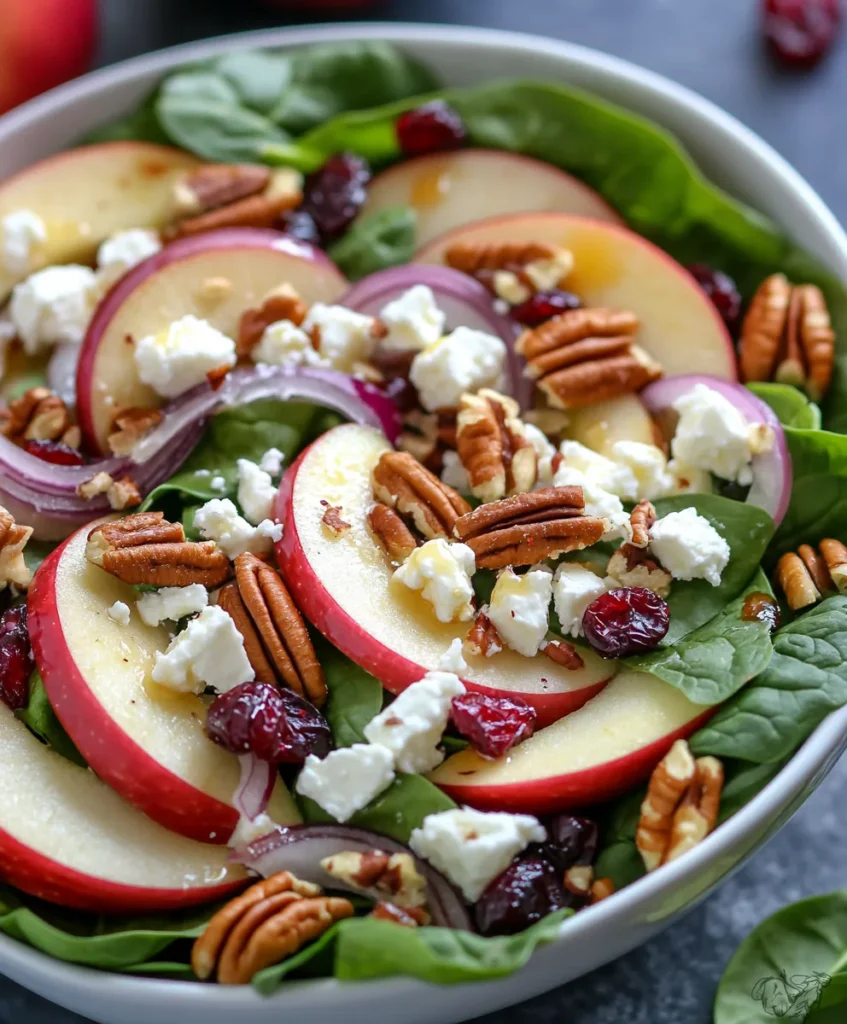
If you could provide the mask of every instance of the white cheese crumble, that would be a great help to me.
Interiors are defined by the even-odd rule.
[[[0,263],[9,274],[19,277],[29,274],[33,268],[33,253],[47,241],[47,228],[42,218],[29,209],[19,209],[11,212],[0,219]]]
[[[201,612],[208,604],[208,594],[205,587],[200,584],[193,584],[183,587],[166,587],[142,594],[137,601],[137,607],[143,622],[150,626],[157,626],[167,620],[176,622],[185,617]]]
[[[638,483],[635,474],[630,466],[614,461],[576,441],[567,439],[561,442],[559,451],[563,458],[561,469],[567,468],[578,472],[596,488],[599,488],[627,501],[636,501],[638,492]]]
[[[532,842],[543,842],[546,838],[545,830],[535,817],[497,812],[482,812],[465,806],[429,815],[424,818],[421,827],[412,831],[409,844],[415,853],[428,861],[458,887],[469,902],[475,902],[487,886],[507,868],[514,858]]]
[[[272,506],[277,492],[268,473],[255,463],[246,459],[237,459],[238,483],[237,498],[247,520],[252,524],[257,525],[271,516]]]
[[[296,789],[299,794],[313,800],[337,821],[343,823],[368,804],[391,784],[394,778],[394,759],[390,751],[383,746],[371,744],[355,744],[331,752],[322,760],[312,755],[308,756],[297,780]]]
[[[111,605],[107,611],[108,616],[121,625],[125,626],[129,624],[130,620],[130,608],[125,602],[117,601]]]
[[[380,745],[391,752],[396,768],[401,772],[423,774],[432,770],[443,760],[444,754],[438,747],[450,716],[452,699],[466,691],[455,672],[429,671],[422,679],[403,690],[391,704],[365,726],[364,734],[369,743]]]
[[[687,465],[679,460],[673,458],[668,461],[668,469],[674,477],[674,493],[679,494],[695,493],[700,494],[713,494],[713,480],[710,473],[702,469]]]
[[[65,266],[48,267],[30,276],[14,287],[9,307],[9,314],[27,354],[35,354],[42,347],[65,342],[81,343],[93,310],[93,296],[96,280],[94,272],[88,267],[70,264]]]
[[[676,512],[672,512],[657,521],[650,530],[650,548],[662,566],[676,579],[684,580],[705,579],[714,586],[719,586],[722,573],[730,558],[730,546],[708,520],[698,514],[694,508],[689,507]]]
[[[439,309],[432,291],[428,286],[420,284],[412,287],[384,306],[379,315],[380,322],[387,328],[388,333],[381,343],[382,348],[398,351],[420,350],[437,341],[443,334],[445,323],[445,314]]]
[[[235,342],[206,321],[189,314],[175,321],[164,331],[139,339],[134,347],[134,358],[141,381],[151,387],[160,395],[167,398],[174,398],[206,380],[208,372],[224,367],[232,367],[236,361]]]
[[[598,485],[590,476],[586,476],[581,470],[563,462],[555,474],[553,480],[553,486],[581,486],[583,493],[584,506],[586,514],[607,520],[608,524],[603,536],[604,541],[626,536],[629,525],[629,515],[624,509],[621,499],[615,494]]]
[[[537,469],[538,473],[537,486],[549,486],[553,479],[553,472],[552,463],[557,453],[557,449],[537,426],[531,423],[524,423],[524,429],[525,435],[535,449],[537,457]]]
[[[420,590],[424,599],[432,604],[439,622],[466,621],[473,617],[473,588],[470,580],[475,570],[475,555],[468,546],[460,543],[450,543],[442,537],[428,541],[416,549],[394,573],[394,579],[413,590]]]
[[[227,844],[231,849],[244,848],[256,840],[276,830],[278,826],[266,813],[261,813],[255,818],[251,819],[242,814]]]
[[[525,657],[534,657],[548,632],[549,606],[552,594],[552,572],[546,568],[532,569],[520,577],[510,567],[500,573],[491,594],[488,616],[506,645]]]
[[[483,387],[495,387],[502,373],[506,354],[506,347],[501,339],[485,332],[459,326],[449,334],[428,346],[415,356],[410,371],[410,380],[417,389],[421,403],[429,411],[457,407],[464,392],[474,392]]]
[[[229,498],[221,499],[216,498],[209,501],[195,512],[193,524],[205,539],[214,541],[229,559],[233,559],[247,551],[257,554],[267,553],[271,548],[273,540],[281,538],[281,527],[267,519],[255,527],[240,515],[234,503]]]
[[[224,493],[226,492],[228,488],[225,477],[221,475],[213,475],[210,480],[209,485],[211,489]]]
[[[470,494],[471,489],[467,473],[457,452],[447,449],[443,454],[441,477],[442,482],[462,494]]]
[[[746,485],[752,483],[752,470],[751,429],[739,410],[719,392],[700,382],[688,392],[682,395],[673,403],[673,408],[680,415],[675,435],[671,442],[673,457],[680,462],[713,474],[723,479]]]
[[[262,455],[259,464],[260,469],[267,473],[273,478],[280,475],[285,457],[283,452],[273,446]]]
[[[254,672],[245,652],[243,638],[228,614],[218,606],[206,606],[198,617],[190,620],[186,628],[175,636],[165,652],[156,652],[152,680],[177,692],[202,693],[207,685],[219,692],[226,692],[240,684],[254,679]]]
[[[373,330],[374,322],[373,317],[357,313],[342,306],[315,303],[311,308],[302,326],[304,332],[317,337],[318,352],[326,364],[345,372],[352,372],[356,363],[368,361],[376,345]]]
[[[585,611],[594,600],[607,592],[608,587],[604,581],[588,568],[577,563],[562,562],[557,569],[553,583],[553,595],[555,611],[559,619],[562,633],[575,637],[583,634],[582,622]]]
[[[288,366],[329,366],[328,360],[322,357],[314,347],[308,334],[289,320],[281,320],[270,324],[264,331],[258,343],[251,351],[251,357],[255,363]]]
[[[613,458],[618,464],[627,467],[632,473],[636,482],[636,494],[630,501],[653,500],[666,496],[676,491],[676,481],[673,474],[669,469],[665,454],[658,446],[635,441],[617,441],[612,447]]]
[[[463,643],[461,638],[457,637],[452,642],[440,659],[438,667],[441,671],[459,674],[468,671],[468,666],[463,655]]]
[[[124,274],[130,269],[161,250],[162,246],[158,232],[149,229],[137,228],[123,231],[114,234],[101,243],[97,252],[97,264],[102,278],[112,283]]]
[[[551,257],[535,260],[528,263],[522,268],[524,274],[532,283],[536,291],[541,292],[556,289],[571,272],[574,266],[574,256],[568,249],[561,249]]]

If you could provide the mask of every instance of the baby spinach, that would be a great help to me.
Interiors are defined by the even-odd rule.
[[[635,845],[635,835],[640,815],[641,804],[646,793],[646,787],[640,787],[636,791],[623,796],[606,808],[601,820],[602,846],[595,865],[595,877],[611,877],[617,891],[645,875],[645,865]]]
[[[670,647],[661,648],[643,656],[627,659],[633,666],[658,676],[679,690],[694,703],[708,705],[720,704],[741,688],[744,684],[766,668],[773,651],[769,625],[762,621],[742,618],[744,603],[748,595],[755,592],[771,592],[768,581],[762,570],[757,570],[747,587],[715,617]]]
[[[83,767],[87,767],[87,763],[79,752],[59,721],[48,699],[40,674],[36,668],[29,679],[29,698],[27,706],[16,711],[16,715],[37,737],[50,746],[60,755]]]
[[[384,692],[381,683],[326,641],[317,641],[317,653],[325,675],[329,697],[324,713],[331,728],[335,747],[344,747],[365,741],[363,729],[382,708]]]
[[[357,280],[382,269],[411,262],[416,246],[415,236],[417,220],[415,211],[410,207],[399,206],[384,209],[358,218],[344,236],[330,247],[329,254],[349,279]]]
[[[747,385],[748,389],[755,395],[771,407],[783,425],[804,429],[821,429],[821,414],[819,406],[814,403],[800,390],[790,385],[768,382],[754,382]]]
[[[758,764],[724,758],[724,785],[721,795],[718,823],[726,820],[758,794],[781,770],[789,759],[787,757],[778,761],[765,764]]]

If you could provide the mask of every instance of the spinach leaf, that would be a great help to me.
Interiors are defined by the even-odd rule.
[[[384,692],[381,683],[326,641],[316,641],[318,657],[325,674],[329,697],[324,713],[332,731],[335,747],[343,747],[365,742],[363,728],[381,710]]]
[[[752,382],[746,386],[755,395],[771,407],[783,425],[804,429],[821,429],[821,415],[820,408],[798,389],[790,385],[768,382]]]
[[[828,599],[777,632],[773,640],[774,652],[768,668],[720,709],[707,725],[696,732],[689,742],[695,754],[711,754],[762,764],[780,761],[793,752],[829,712],[847,703],[847,597],[837,596]]]
[[[718,823],[725,821],[754,797],[780,772],[789,758],[787,757],[781,760],[764,765],[724,758],[724,786],[721,794]]]
[[[671,612],[670,630],[662,643],[663,648],[671,647],[683,638],[721,613],[742,590],[758,567],[773,532],[773,522],[765,512],[755,506],[714,495],[680,495],[658,500],[654,503],[659,517],[690,506],[708,520],[729,545],[731,552],[730,560],[717,587],[704,580],[677,581],[673,584],[668,601]]]
[[[273,112],[277,107],[284,91],[291,83],[293,72],[291,56],[285,53],[262,50],[239,50],[224,54],[209,63],[208,68],[227,81],[245,106],[266,116],[273,120]]]
[[[37,737],[50,746],[59,754],[69,760],[83,767],[87,767],[87,763],[79,752],[59,721],[48,699],[41,676],[36,668],[31,675],[29,681],[29,700],[26,707],[17,710],[15,714]]]
[[[760,568],[742,593],[714,618],[673,645],[627,660],[634,667],[654,674],[681,691],[688,699],[697,704],[714,705],[725,701],[748,681],[766,668],[773,652],[769,624],[741,617],[747,595],[756,592],[770,593],[770,584]]]
[[[171,140],[160,125],[156,111],[156,93],[154,92],[143,101],[136,109],[125,116],[91,131],[81,140],[81,144],[94,144],[118,141],[141,141],[167,145],[171,144]]]
[[[714,1010],[714,1024],[766,1024],[777,1018],[798,1021],[842,1020],[847,994],[844,978],[847,961],[847,890],[831,894],[812,897],[783,908],[760,924],[741,944],[726,968],[717,992]],[[842,1004],[841,1016],[819,1017],[820,1010]]]
[[[646,787],[640,787],[637,791],[625,795],[606,808],[601,823],[602,846],[595,865],[595,877],[611,877],[617,891],[646,874],[642,858],[635,845],[635,835],[640,815],[641,804],[646,794]]]
[[[415,236],[417,221],[416,212],[410,207],[399,206],[382,209],[372,214],[367,214],[357,219],[344,236],[332,245],[328,251],[331,257],[349,279],[357,280],[377,271],[393,266],[410,262],[416,247]]]
[[[56,542],[41,541],[30,539],[25,546],[23,554],[26,566],[33,572],[37,569],[44,560],[57,546]]]

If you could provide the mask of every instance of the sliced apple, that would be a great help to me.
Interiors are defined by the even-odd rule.
[[[3,752],[3,770],[0,791],[0,878],[33,896],[71,907],[95,912],[130,913],[165,911],[221,899],[244,882],[244,870],[228,862],[226,847],[202,844],[171,833],[129,805],[91,772],[71,763],[38,741],[7,707],[0,702],[0,742]]]
[[[276,514],[286,526],[277,548],[279,566],[303,613],[333,644],[381,681],[388,690],[396,694],[437,666],[453,639],[467,635],[469,623],[439,623],[430,605],[421,596],[393,580],[393,569],[367,528],[366,515],[373,502],[370,481],[371,469],[389,445],[378,431],[352,424],[333,428],[306,450],[283,478]],[[541,655],[531,660],[506,649],[492,658],[468,657],[469,671],[462,677],[468,688],[505,695],[518,695],[534,706],[543,725],[573,711],[601,690],[616,666],[584,651],[585,668],[570,672]],[[321,524],[325,507],[322,502],[339,507],[351,528],[333,539]]]
[[[17,210],[31,210],[44,220],[47,230],[47,240],[33,255],[34,269],[49,265],[75,262],[90,263],[100,242],[117,231],[139,227],[162,228],[173,215],[173,189],[176,178],[199,163],[196,157],[174,148],[149,143],[126,141],[79,147],[44,159],[0,183],[0,218]],[[19,279],[0,266],[0,305]]]
[[[485,809],[544,814],[613,799],[644,781],[675,740],[689,735],[711,715],[713,709],[691,703],[682,693],[650,674],[624,670],[599,694],[574,713],[540,731],[497,761],[487,761],[469,749],[450,757],[430,775],[431,780],[458,802]]]
[[[666,377],[686,373],[704,373],[730,380],[737,380],[736,360],[731,338],[711,301],[689,273],[665,252],[627,228],[601,221],[555,213],[533,213],[491,218],[447,233],[422,248],[415,257],[415,263],[442,264],[445,251],[453,242],[503,242],[538,241],[566,247],[574,254],[574,269],[567,281],[567,288],[576,293],[587,307],[611,307],[635,312],[640,320],[637,342],[662,365]]]
[[[166,649],[170,637],[165,627],[146,627],[134,607],[138,592],[85,560],[85,546],[92,524],[74,533],[41,564],[28,595],[28,622],[35,656],[50,702],[67,732],[94,771],[119,794],[166,828],[201,842],[226,843],[239,819],[231,803],[239,778],[238,760],[206,737],[203,726],[206,704],[199,696],[174,693],[150,681],[155,652]],[[299,816],[282,782],[277,783],[268,812],[278,823],[296,822]],[[115,601],[124,601],[132,610],[131,622],[124,627],[107,614]]]
[[[332,302],[345,292],[349,284],[330,260],[317,249],[274,231],[254,229],[225,229],[176,241],[126,274],[100,303],[84,339],[77,375],[77,409],[86,442],[102,454],[116,409],[129,406],[157,407],[163,399],[138,379],[131,342],[164,329],[173,321],[189,313],[206,320],[229,337],[236,337],[241,314],[259,303],[268,290],[289,282],[307,303]]]
[[[369,186],[364,215],[395,206],[411,206],[417,214],[417,245],[425,245],[443,233],[489,217],[540,211],[558,211],[622,224],[623,220],[599,194],[578,179],[546,162],[518,154],[486,149],[466,149],[448,153],[436,153],[419,156],[391,167],[376,176]]]
[[[617,441],[634,441],[654,445],[657,440],[657,434],[650,416],[643,403],[637,395],[624,395],[568,412],[569,421],[564,436],[578,441],[588,447],[608,457],[612,457],[612,448]]]

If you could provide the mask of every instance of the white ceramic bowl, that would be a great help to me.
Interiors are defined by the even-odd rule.
[[[263,999],[247,987],[234,989],[118,976],[63,964],[0,934],[0,972],[60,1004],[103,1024],[286,1024],[308,1020],[317,1024],[341,1024],[368,1019],[403,1024],[463,1021],[544,992],[620,956],[657,933],[737,868],[788,819],[832,767],[847,743],[847,707],[829,717],[763,792],[691,853],[565,924],[560,941],[541,949],[521,972],[500,982],[439,988],[405,979],[347,985],[331,981],[304,982],[289,987],[277,998]],[[784,230],[847,281],[847,237],[816,193],[777,153],[734,119],[700,97],[663,78],[586,48],[524,35],[478,29],[409,25],[358,24],[249,34],[175,48],[100,71],[50,93],[0,119],[0,178],[66,146],[85,132],[128,109],[169,69],[225,50],[261,46],[285,46],[340,39],[375,38],[395,41],[435,69],[449,83],[462,86],[490,78],[516,76],[557,79],[582,87],[660,122],[682,140],[710,178],[771,216]]]

